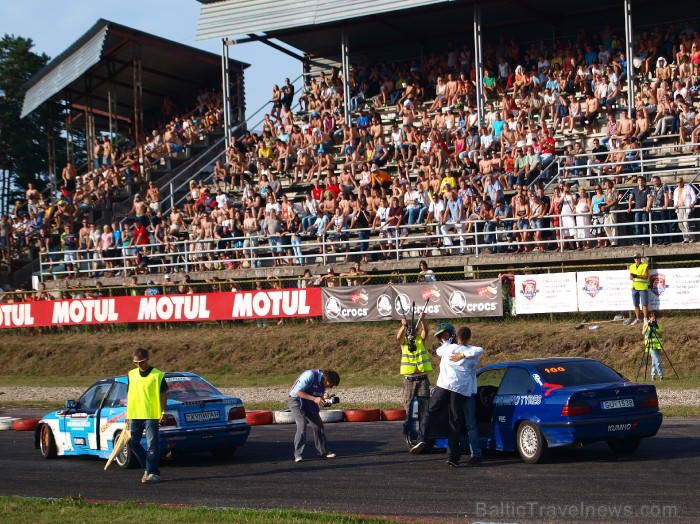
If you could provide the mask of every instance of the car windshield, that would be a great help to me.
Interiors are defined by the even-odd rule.
[[[569,361],[565,362],[539,365],[535,366],[538,373],[544,383],[554,384],[564,387],[617,382],[625,379],[612,369],[597,361]]]
[[[209,398],[213,396],[220,396],[221,394],[216,388],[200,377],[180,376],[165,377],[168,385],[168,398],[177,401],[183,402],[205,398]]]

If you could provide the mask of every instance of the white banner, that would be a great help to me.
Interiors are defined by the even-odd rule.
[[[615,270],[611,271],[587,271],[577,273],[578,310],[584,312],[607,311],[620,312],[632,309],[630,272],[624,270]]]
[[[518,315],[555,312],[577,312],[576,273],[557,273],[553,274],[515,275],[515,297],[516,311]]]
[[[650,277],[649,310],[694,309],[700,309],[700,272],[700,268],[672,268],[651,271]]]

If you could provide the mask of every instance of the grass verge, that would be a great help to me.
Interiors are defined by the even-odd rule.
[[[331,513],[294,510],[262,510],[231,508],[213,508],[178,506],[164,506],[131,502],[112,504],[97,504],[88,502],[79,497],[58,499],[42,499],[18,497],[0,497],[0,521],[6,524],[23,524],[28,522],[27,516],[31,514],[31,522],[35,524],[52,524],[56,522],[67,524],[91,522],[98,523],[122,523],[145,522],[152,524],[164,524],[200,522],[211,523],[215,522],[245,524],[315,524],[322,523],[345,524],[395,524],[395,520],[373,517],[364,517]]]

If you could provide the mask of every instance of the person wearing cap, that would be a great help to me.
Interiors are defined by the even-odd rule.
[[[161,481],[159,465],[161,453],[159,435],[159,422],[164,421],[166,416],[167,391],[168,387],[165,377],[165,373],[149,365],[149,352],[143,348],[138,348],[133,352],[132,361],[137,367],[128,372],[126,422],[131,432],[131,438],[128,444],[131,451],[145,470],[142,479],[142,483],[156,483]],[[142,447],[141,440],[145,432],[147,450]]]
[[[397,340],[401,346],[401,353],[400,374],[404,376],[403,385],[403,398],[407,415],[414,397],[430,398],[430,383],[428,375],[433,369],[429,353],[426,348],[424,340],[427,336],[427,331],[424,320],[425,314],[424,309],[420,314],[415,326],[410,326],[406,319],[401,320],[401,325],[396,335]],[[404,423],[404,434],[408,431],[409,418]]]
[[[638,251],[634,256],[634,262],[629,266],[630,280],[632,284],[632,298],[635,314],[635,319],[630,325],[637,325],[640,321],[640,304],[642,309],[644,317],[645,324],[648,318],[648,299],[649,279],[648,264],[642,262],[642,255]]]
[[[441,343],[435,353],[441,357],[439,375],[428,405],[421,419],[416,444],[409,450],[413,454],[420,454],[426,447],[426,436],[430,434],[431,427],[444,410],[448,409],[449,423],[447,464],[452,467],[458,467],[461,454],[460,443],[460,436],[465,414],[467,414],[471,455],[468,465],[477,467],[482,460],[475,415],[475,396],[477,391],[476,374],[479,356],[484,353],[483,348],[470,345],[471,331],[466,325],[457,330],[450,323],[443,323],[435,330],[435,335]]]

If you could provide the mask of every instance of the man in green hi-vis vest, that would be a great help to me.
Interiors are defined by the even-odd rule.
[[[401,345],[402,352],[401,357],[400,374],[404,376],[403,385],[403,394],[404,406],[408,415],[410,404],[414,396],[430,397],[428,373],[433,369],[428,351],[426,350],[424,342],[427,332],[423,319],[425,314],[424,310],[420,315],[416,326],[410,326],[405,319],[401,321],[401,325],[396,336]]]
[[[139,348],[134,351],[132,359],[137,366],[128,373],[127,419],[131,433],[130,448],[145,471],[142,479],[142,483],[155,483],[161,481],[159,466],[160,458],[159,424],[165,416],[167,397],[167,384],[165,380],[165,373],[149,365],[149,355],[147,349]],[[147,450],[142,447],[141,440],[145,431]]]

